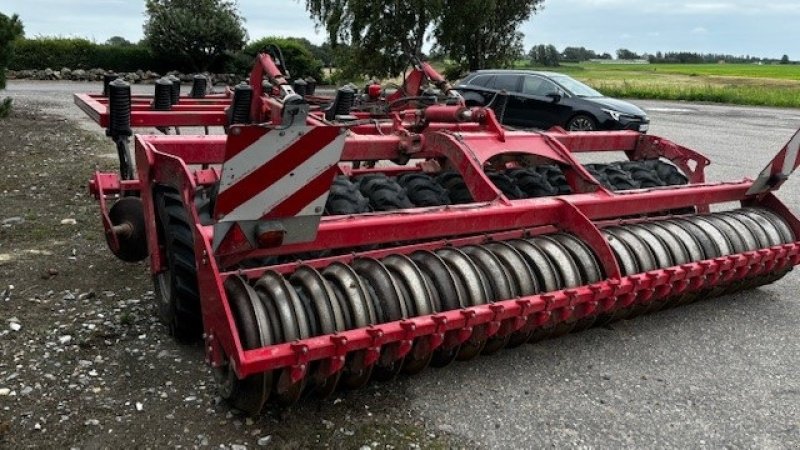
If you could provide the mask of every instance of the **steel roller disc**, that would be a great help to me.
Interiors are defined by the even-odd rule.
[[[629,231],[642,241],[650,250],[652,255],[655,257],[656,269],[662,269],[674,266],[675,264],[671,253],[664,242],[656,235],[647,229],[639,225],[629,225],[624,228]]]
[[[576,262],[580,272],[582,280],[581,285],[590,285],[598,282],[604,278],[602,269],[593,251],[582,241],[573,235],[563,233],[554,235],[553,238],[563,245],[573,257]],[[592,327],[595,323],[597,319],[597,314],[590,314],[585,317],[578,319],[573,330],[578,332],[586,330]]]
[[[562,233],[551,236],[566,248],[573,257],[576,262],[582,277],[583,284],[593,284],[599,282],[604,278],[603,271],[596,256],[587,244],[571,234]]]
[[[333,334],[346,329],[340,306],[331,287],[318,271],[308,266],[302,266],[297,269],[290,279],[295,287],[314,303],[320,332],[324,335]],[[324,398],[330,396],[336,388],[342,372],[338,372],[330,377],[323,377],[316,374],[319,368],[319,364],[314,364],[310,372],[315,375],[315,386],[313,392],[317,395]]]
[[[363,278],[371,289],[370,293],[377,313],[379,323],[385,323],[398,321],[407,317],[405,302],[403,298],[403,294],[397,286],[390,272],[380,261],[370,258],[357,258],[352,264],[353,269]],[[388,381],[396,377],[402,368],[402,360],[396,360],[383,364],[385,354],[380,359],[373,370],[373,378],[379,381]]]
[[[234,318],[243,348],[247,350],[264,347],[273,344],[273,338],[266,312],[257,296],[246,282],[238,277],[229,277],[225,283],[225,289],[233,309]],[[227,401],[234,407],[251,415],[255,415],[259,413],[268,399],[273,379],[272,372],[266,372],[239,380],[229,362],[224,369],[215,369],[215,378],[218,383],[221,397]]]
[[[690,233],[684,228],[670,221],[660,221],[649,224],[653,227],[666,230],[670,234],[674,236],[678,241],[684,245],[689,257],[687,263],[701,261],[706,259],[705,253],[703,247],[695,236]]]
[[[719,231],[727,238],[731,248],[731,254],[739,254],[747,251],[746,244],[735,228],[731,227],[728,223],[713,215],[709,215],[707,216],[700,216],[696,217],[696,220],[706,222],[710,224]]]
[[[641,225],[646,229],[658,237],[666,247],[670,254],[674,266],[679,266],[693,261],[689,250],[686,244],[680,240],[677,236],[671,233],[668,229],[661,226],[657,223],[650,223]],[[669,298],[663,299],[662,304],[662,308],[669,308],[677,305],[684,299],[684,295],[677,295],[671,294]],[[698,246],[696,250],[698,254],[702,254],[702,250]],[[689,236],[688,240],[692,240]]]
[[[726,233],[733,231],[741,243],[741,250],[736,253],[743,253],[759,249],[759,244],[754,234],[748,230],[744,224],[733,216],[729,216],[722,214],[715,214],[711,220],[722,230]],[[725,293],[732,293],[749,288],[750,284],[750,280],[734,280],[725,287]],[[734,242],[736,239],[732,239]]]
[[[562,284],[558,289],[567,289],[577,287],[583,284],[581,278],[580,270],[576,262],[566,248],[553,238],[548,236],[540,236],[532,239],[532,242],[541,248],[549,258],[559,273]],[[570,333],[575,325],[575,321],[571,319],[570,320],[544,327],[534,332],[531,337],[534,342],[555,336],[559,336]]]
[[[630,231],[623,227],[612,227],[605,230],[607,233],[624,242],[632,251],[632,255],[635,259],[640,273],[644,273],[652,271],[658,268],[658,262],[655,255],[647,243]]]
[[[682,219],[677,219],[665,222],[662,224],[670,224],[679,227],[691,235],[696,240],[703,250],[703,258],[700,260],[707,260],[717,258],[721,255],[721,250],[718,245],[704,230],[688,220]]]
[[[768,247],[777,246],[783,244],[783,239],[782,235],[775,225],[763,215],[756,213],[754,209],[741,209],[737,213],[749,218],[756,222],[767,235],[768,237],[769,243]]]
[[[748,226],[735,216],[726,214],[716,214],[714,219],[725,223],[730,227],[734,229],[736,233],[744,244],[744,252],[755,251],[762,247],[758,238],[748,227]]]
[[[490,300],[491,303],[498,301],[509,300],[515,298],[517,294],[514,289],[510,275],[496,255],[483,246],[467,246],[461,250],[471,258],[479,269],[484,274],[492,293]],[[504,336],[494,336],[489,338],[482,352],[485,355],[490,355],[495,353],[507,345],[510,335]]]
[[[621,273],[624,276],[634,275],[641,272],[636,259],[630,246],[625,242],[606,230],[603,230],[604,235],[609,243],[612,250],[620,267]]]
[[[754,220],[748,216],[736,211],[722,213],[721,215],[740,222],[754,237],[757,243],[757,249],[764,249],[770,247],[770,240],[767,234],[761,226]]]
[[[645,243],[652,252],[656,259],[657,268],[662,269],[673,267],[675,263],[671,253],[666,244],[655,234],[641,225],[630,225],[625,228],[635,235]],[[646,306],[641,314],[647,314],[658,311],[666,305],[667,299],[661,298],[653,298]]]
[[[602,230],[611,247],[617,261],[620,266],[622,276],[630,276],[641,272],[638,266],[638,262],[633,253],[633,251],[627,243],[606,230]],[[596,320],[596,324],[601,325],[605,325],[625,317],[629,312],[630,308],[616,307],[612,310],[600,315]]]
[[[761,215],[766,218],[769,222],[778,229],[782,239],[781,244],[788,244],[795,241],[795,235],[788,223],[777,214],[769,210],[762,208],[753,208],[748,210],[756,214]]]
[[[452,248],[445,248],[435,252],[450,268],[456,277],[457,282],[462,285],[462,289],[466,296],[466,306],[476,306],[488,303],[491,293],[482,280],[480,271],[468,256],[458,249]],[[477,326],[472,335],[466,342],[462,343],[458,353],[457,360],[464,361],[475,358],[482,350],[487,341],[481,337],[482,330]]]
[[[679,266],[691,262],[692,258],[688,249],[687,244],[683,242],[675,235],[665,228],[660,226],[658,223],[650,223],[641,225],[650,232],[659,238],[661,242],[665,245],[670,254],[674,266]]]
[[[503,242],[499,242],[486,245],[485,247],[496,255],[510,275],[510,279],[514,282],[514,291],[521,297],[525,297],[533,295],[540,291],[536,277],[522,255],[510,244]],[[508,340],[507,347],[514,348],[519,346],[527,342],[532,334],[532,330],[514,332]]]
[[[467,295],[464,291],[462,285],[457,281],[456,276],[444,261],[435,253],[428,251],[417,251],[410,256],[412,260],[432,281],[433,287],[439,294],[442,305],[442,311],[456,310],[467,306],[463,302]],[[459,353],[460,345],[446,349],[441,347],[434,352],[431,364],[435,367],[443,367],[453,362]]]
[[[656,256],[649,245],[626,227],[612,227],[605,230],[607,233],[612,235],[624,242],[631,249],[632,255],[636,260],[641,274],[649,272],[658,268],[659,261],[657,261]],[[638,316],[646,312],[651,305],[645,304],[635,303],[624,310],[614,314],[614,320],[625,319]]]
[[[339,263],[334,263],[323,271],[323,275],[330,283],[343,309],[349,313],[348,329],[364,328],[375,323],[374,311],[369,298],[369,294],[360,277],[349,266]],[[359,367],[360,361],[358,354],[350,354],[347,358],[344,371],[340,379],[340,384],[348,389],[359,389],[368,383],[374,366]]]
[[[420,270],[409,257],[402,255],[391,255],[383,259],[383,263],[391,273],[398,285],[402,285],[407,295],[406,300],[414,306],[414,317],[430,315],[436,312],[432,303],[432,295],[425,277]],[[406,357],[403,366],[403,371],[408,374],[416,374],[425,369],[430,363],[433,352],[420,350],[422,342],[416,341],[411,351]]]
[[[289,342],[310,337],[308,322],[304,309],[294,289],[284,277],[277,273],[271,271],[264,274],[255,284],[256,291],[263,302],[270,302],[275,306],[283,333],[282,342]],[[306,384],[306,378],[296,383],[291,382],[289,370],[280,370],[275,381],[275,394],[276,402],[282,406],[288,406],[294,404],[300,399]]]
[[[723,232],[707,220],[704,220],[699,216],[685,218],[685,222],[696,226],[703,230],[704,233],[709,236],[719,250],[719,251],[716,257],[720,257],[730,255],[734,253],[734,249],[730,240]]]
[[[552,292],[557,291],[562,283],[556,269],[550,260],[541,248],[529,241],[520,239],[509,241],[509,244],[519,251],[524,258],[528,266],[535,275],[541,292]]]

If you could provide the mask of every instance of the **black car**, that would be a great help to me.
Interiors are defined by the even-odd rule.
[[[486,106],[495,107],[500,103],[498,93],[504,91],[508,93],[508,102],[502,117],[504,124],[516,127],[546,129],[559,126],[571,131],[616,130],[632,130],[642,132],[648,132],[650,122],[646,113],[638,107],[630,103],[605,96],[588,86],[564,74],[548,72],[495,70],[472,72],[455,87],[464,97],[468,106]]]

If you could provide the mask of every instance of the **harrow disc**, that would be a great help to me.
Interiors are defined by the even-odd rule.
[[[109,247],[114,255],[125,262],[137,262],[145,260],[149,254],[147,241],[144,210],[141,199],[137,197],[123,197],[113,204],[108,214],[112,225],[121,231],[116,233],[113,229],[106,232],[106,236]],[[116,234],[118,246],[113,245],[112,233]]]

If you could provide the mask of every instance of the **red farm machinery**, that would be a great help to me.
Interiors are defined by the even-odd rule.
[[[567,133],[562,130],[518,131],[502,127],[493,108],[470,107],[429,64],[417,61],[398,89],[343,87],[329,97],[319,96],[300,81],[292,83],[274,54],[259,55],[248,83],[209,98],[181,97],[166,106],[163,92],[151,97],[131,96],[130,86],[119,80],[108,83],[106,96],[77,95],[75,100],[121,144],[123,173],[96,173],[89,186],[99,201],[109,247],[125,261],[150,260],[160,317],[179,341],[204,341],[207,362],[213,367],[221,394],[235,407],[255,415],[269,402],[288,406],[307,394],[327,396],[338,388],[355,389],[372,380],[381,381],[543,339],[777,281],[800,262],[800,221],[773,194],[798,165],[798,134],[757,179],[708,184],[703,173],[709,162],[701,155],[662,138],[631,132]],[[124,160],[132,127],[222,126],[224,135],[135,135],[133,164]],[[625,162],[584,166],[576,159],[581,153],[624,153]]]

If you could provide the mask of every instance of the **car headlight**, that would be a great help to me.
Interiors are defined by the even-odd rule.
[[[627,115],[621,112],[609,109],[603,109],[603,111],[610,115],[614,121],[615,121],[619,122],[621,117],[629,117],[629,115]]]

